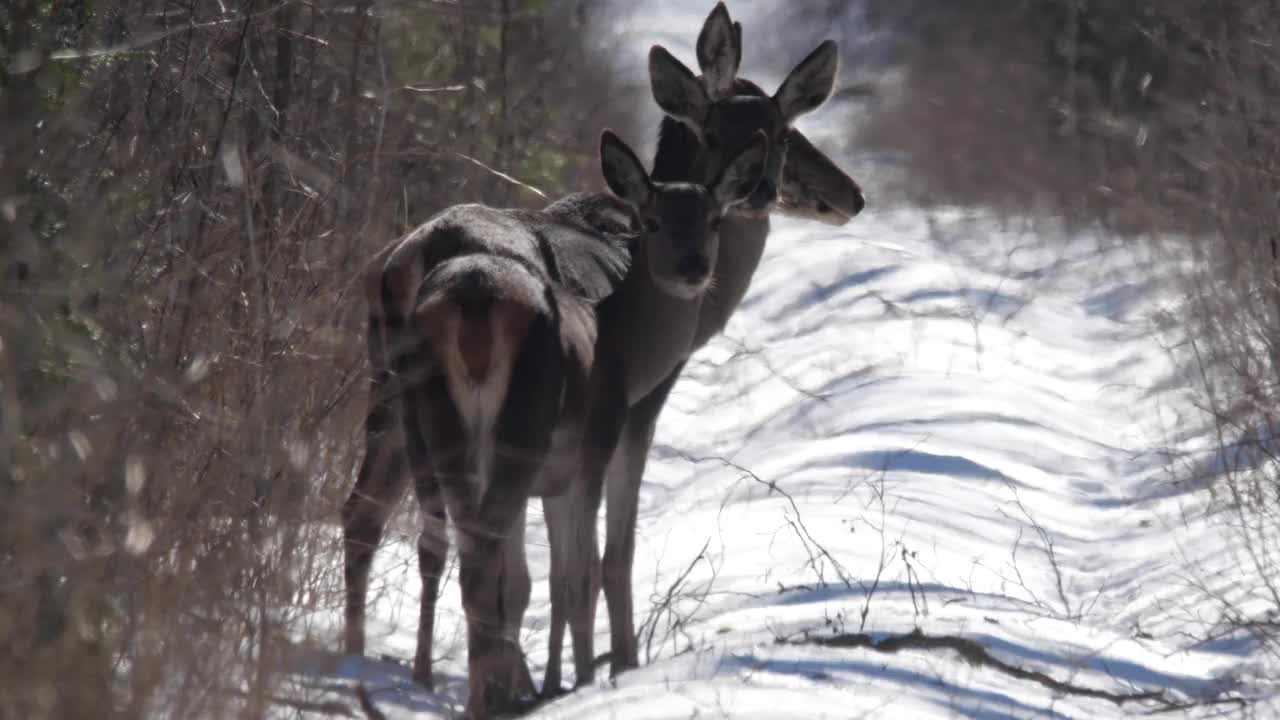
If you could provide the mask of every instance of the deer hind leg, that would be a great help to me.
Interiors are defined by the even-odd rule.
[[[512,641],[518,652],[521,625],[531,598],[531,582],[526,553],[525,541],[527,504],[520,507],[515,523],[503,541],[502,594],[502,612],[505,622],[503,635]],[[511,657],[514,693],[519,698],[533,698],[537,693],[528,666],[522,653],[517,652]]]
[[[403,420],[406,454],[413,475],[424,524],[419,541],[419,567],[422,578],[422,591],[418,640],[414,669],[414,681],[429,688],[432,684],[432,649],[435,605],[447,550],[446,517],[452,515],[457,525],[470,509],[463,494],[461,504],[450,495],[457,495],[456,485],[461,485],[465,491],[469,476],[467,464],[468,441],[465,428],[451,398],[443,375],[435,374],[428,377],[417,377],[405,387]]]
[[[519,709],[524,699],[518,694],[523,657],[515,640],[507,636],[509,624],[505,613],[504,590],[506,568],[503,547],[506,542],[503,532],[511,530],[487,523],[473,506],[470,510],[458,512],[459,578],[463,604],[467,619],[469,696],[465,713],[467,717],[481,718]],[[459,503],[450,503],[452,509]]]
[[[450,510],[458,530],[459,556],[459,581],[467,622],[469,695],[465,716],[479,718],[526,709],[536,698],[530,674],[519,644],[519,605],[527,602],[528,571],[523,564],[523,554],[511,551],[524,527],[518,518],[525,512],[517,492],[503,493],[508,482],[520,483],[520,475],[533,474],[519,465],[528,463],[494,462],[494,469],[503,479],[496,492],[489,491],[481,505],[450,495]]]
[[[524,521],[532,485],[544,462],[558,417],[560,393],[564,372],[559,342],[544,319],[535,320],[514,363],[506,395],[494,429],[494,451],[491,463],[491,478],[480,501],[474,504],[458,500],[475,489],[459,483],[445,489],[459,532],[461,562],[460,579],[468,623],[469,714],[524,709],[533,701],[533,687],[519,642],[519,625],[528,602],[529,581],[524,549]]]
[[[602,562],[602,578],[611,631],[611,677],[622,671],[639,667],[638,643],[634,627],[634,612],[632,582],[639,492],[659,413],[684,364],[678,367],[657,387],[629,411],[616,464],[610,468],[607,489],[607,527],[606,544]]]
[[[422,582],[418,636],[413,675],[414,681],[428,688],[433,684],[432,657],[435,607],[448,547],[446,508],[437,477],[437,466],[443,472],[463,472],[465,460],[465,436],[457,421],[449,422],[457,416],[441,377],[437,376],[410,389],[406,395],[406,406],[404,414],[404,433],[406,452],[421,510],[423,526],[418,543],[419,569]],[[430,447],[448,448],[433,458]],[[433,432],[431,437],[425,434],[422,420]]]
[[[365,621],[368,581],[374,553],[380,541],[388,518],[402,497],[408,485],[405,452],[401,434],[398,399],[386,395],[390,383],[385,376],[375,376],[371,386],[370,410],[366,418],[366,451],[355,486],[342,508],[344,543],[345,617],[345,653],[360,655],[365,651]]]

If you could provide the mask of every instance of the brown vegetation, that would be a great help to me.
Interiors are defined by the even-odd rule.
[[[165,709],[175,717],[262,715],[306,608],[340,606],[340,557],[333,525],[363,445],[358,439],[366,379],[357,272],[378,247],[443,206],[461,201],[538,207],[544,200],[487,167],[555,193],[599,187],[595,139],[606,124],[631,134],[623,116],[606,116],[611,62],[586,48],[592,3],[530,0],[371,3],[83,3],[19,0],[0,9],[0,349],[0,717],[144,717]]]
[[[1176,443],[1212,428],[1220,461],[1177,469],[1178,479],[1208,483],[1231,532],[1243,541],[1248,585],[1220,598],[1222,615],[1209,635],[1248,630],[1275,649],[1280,638],[1280,551],[1274,542],[1280,529],[1280,457],[1275,448],[1280,412],[1280,122],[1274,99],[1280,86],[1280,4],[1271,0],[989,0],[939,3],[926,0],[868,0],[870,24],[891,31],[890,64],[906,70],[905,84],[880,99],[856,137],[861,146],[892,151],[905,159],[900,192],[917,202],[991,207],[1036,218],[1062,217],[1075,227],[1101,226],[1170,254],[1181,299],[1160,321],[1187,376],[1186,390],[1205,413],[1206,424],[1187,418],[1173,432]]]

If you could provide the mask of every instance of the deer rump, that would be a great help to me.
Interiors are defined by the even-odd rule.
[[[498,436],[500,416],[505,412],[522,412],[521,406],[506,407],[511,382],[534,380],[561,388],[561,409],[572,411],[591,365],[596,329],[593,311],[584,301],[541,282],[518,266],[507,265],[491,257],[473,255],[446,261],[424,279],[420,302],[414,312],[414,323],[442,371],[454,406],[475,454],[477,495],[482,497],[487,490],[488,460],[498,449],[493,445],[511,439]],[[514,370],[518,362],[528,363],[528,375],[516,380]],[[536,495],[545,494],[548,489],[536,485],[530,491]]]
[[[465,213],[446,213],[419,233],[406,239],[388,261],[382,297],[391,342],[397,335],[409,341],[401,345],[400,374],[421,373],[419,379],[442,376],[465,440],[479,499],[487,492],[493,453],[508,450],[503,443],[537,447],[549,442],[543,468],[530,490],[532,497],[560,494],[577,461],[597,332],[595,305],[619,287],[630,265],[630,248],[620,238],[588,233],[518,212],[470,206]],[[560,395],[553,427],[531,427],[525,422],[503,422],[503,414],[526,411],[511,384],[535,382]],[[420,270],[416,278],[404,278],[396,256],[407,252]],[[521,435],[549,433],[549,438],[502,437],[504,426]]]

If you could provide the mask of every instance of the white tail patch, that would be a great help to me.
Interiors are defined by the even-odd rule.
[[[495,430],[497,421],[506,401],[515,360],[525,339],[534,310],[510,301],[496,301],[488,310],[469,317],[450,301],[428,303],[419,312],[421,325],[442,363],[449,392],[465,429],[469,451],[467,462],[476,484],[477,497],[483,497],[489,486],[495,449]]]

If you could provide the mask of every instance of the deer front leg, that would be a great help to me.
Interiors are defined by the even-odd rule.
[[[439,587],[449,546],[446,509],[437,483],[429,466],[417,473],[415,483],[423,524],[418,542],[419,567],[421,582],[420,613],[417,648],[414,661],[413,678],[415,682],[429,689],[433,688],[433,648],[434,616],[439,594]]]
[[[543,505],[551,554],[550,583],[551,612],[548,645],[548,658],[542,689],[543,697],[549,698],[563,693],[562,678],[563,643],[566,627],[570,627],[575,671],[575,688],[590,683],[593,678],[594,603],[599,589],[599,561],[595,521],[600,501],[599,490],[595,492],[594,499],[576,483],[565,495],[544,498]]]
[[[650,393],[630,409],[622,435],[619,462],[611,469],[607,489],[607,525],[606,544],[602,562],[602,578],[611,631],[611,658],[610,677],[639,666],[637,638],[635,634],[632,578],[639,493],[659,414],[683,367],[683,362]]]
[[[559,555],[564,559],[563,599],[573,645],[576,688],[594,681],[594,620],[600,585],[600,560],[596,519],[599,512],[606,472],[627,417],[625,389],[620,381],[610,381],[608,374],[604,374],[597,386],[587,424],[588,432],[584,440],[581,475],[562,499],[566,502],[563,519],[557,518],[564,533]]]
[[[548,645],[548,656],[541,693],[544,698],[551,698],[563,693],[562,680],[562,662],[564,637],[567,627],[567,599],[566,592],[568,577],[566,565],[570,560],[570,536],[567,530],[573,518],[572,512],[573,504],[567,495],[543,497],[542,503],[550,550],[549,592],[550,598],[550,615]]]
[[[594,625],[596,605],[600,588],[600,569],[596,521],[601,500],[601,486],[595,482],[593,487],[584,489],[583,493],[571,497],[570,522],[566,534],[565,582],[563,596],[572,645],[575,673],[574,688],[591,684],[594,680]]]

